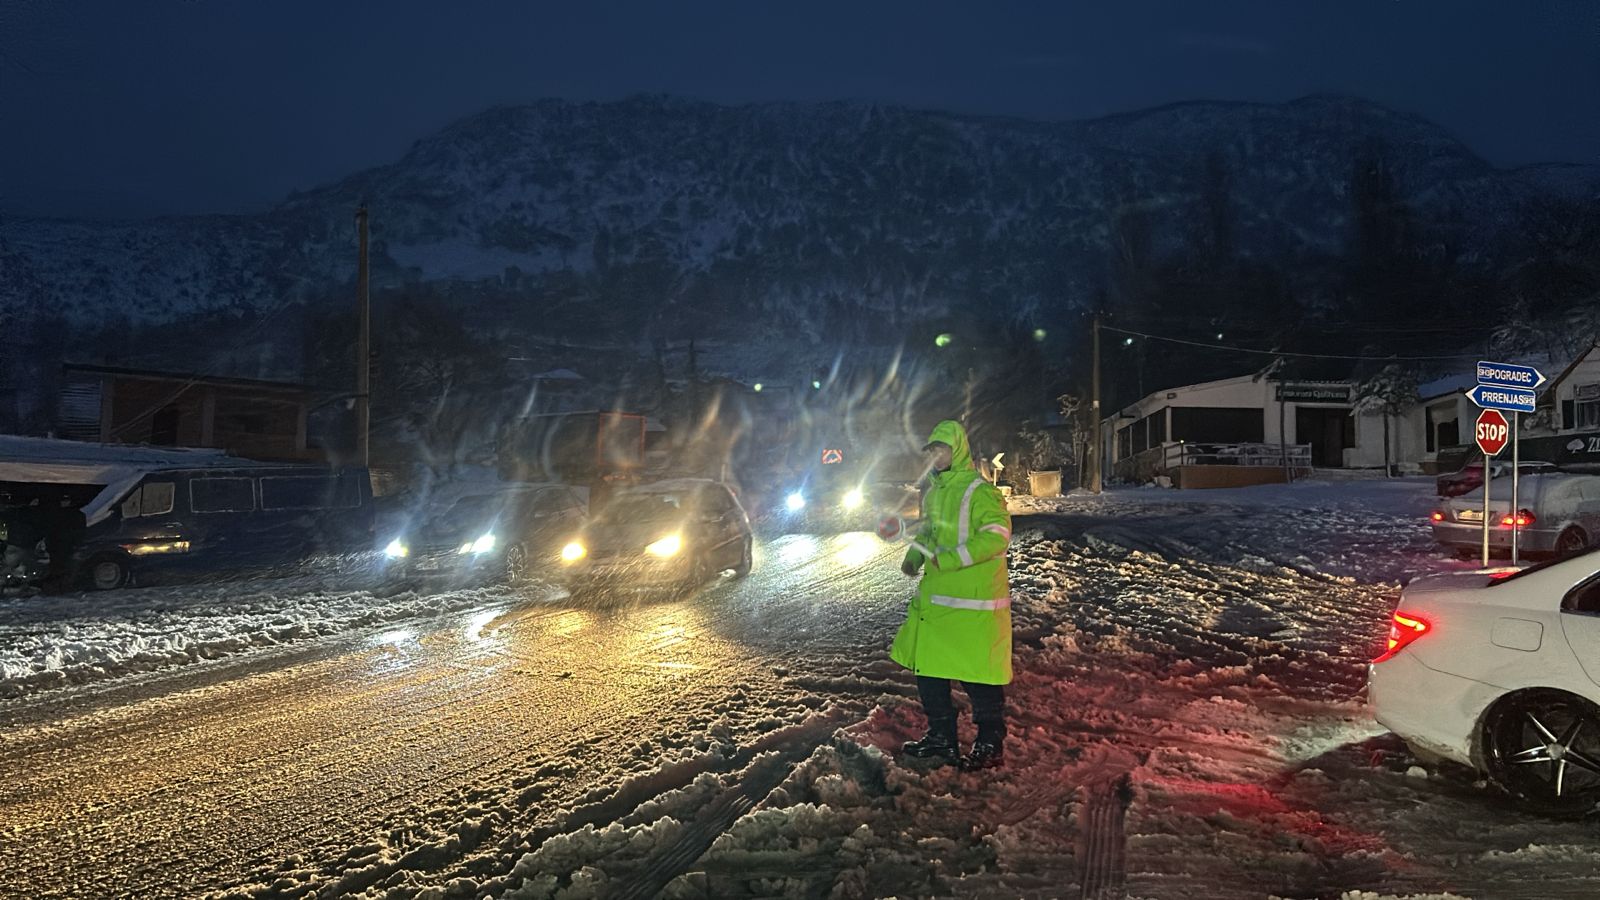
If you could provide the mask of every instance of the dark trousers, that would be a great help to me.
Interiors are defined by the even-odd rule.
[[[974,722],[978,730],[978,741],[997,743],[1005,737],[1006,731],[1004,719],[1004,691],[1001,685],[961,682],[972,705]],[[952,681],[948,679],[918,676],[916,680],[920,698],[932,732],[940,732],[954,737],[956,722],[956,713],[952,699]]]

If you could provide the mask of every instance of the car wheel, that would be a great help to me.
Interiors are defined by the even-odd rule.
[[[111,590],[122,587],[129,582],[131,573],[125,560],[109,556],[102,556],[91,561],[87,568],[88,583],[94,590]]]
[[[1581,698],[1558,690],[1542,689],[1513,694],[1497,703],[1486,717],[1483,736],[1483,757],[1492,783],[1506,794],[1540,811],[1561,815],[1580,815],[1594,810],[1600,802],[1600,708]]]
[[[510,584],[519,584],[528,577],[528,555],[525,547],[520,544],[515,544],[507,548],[503,561],[503,576],[505,581]]]
[[[753,566],[753,537],[747,537],[743,544],[742,556],[738,564],[734,567],[733,572],[735,576],[741,578],[750,574]]]
[[[1559,535],[1555,547],[1555,551],[1558,556],[1564,556],[1576,553],[1588,547],[1588,536],[1579,528],[1574,526],[1566,529]]]

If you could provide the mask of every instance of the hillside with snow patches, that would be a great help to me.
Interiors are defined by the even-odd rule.
[[[353,281],[355,265],[354,209],[363,201],[372,209],[375,287],[424,282],[488,283],[580,321],[590,305],[656,307],[684,295],[711,296],[711,308],[817,338],[818,322],[862,306],[901,321],[977,302],[1020,317],[1072,297],[1084,302],[1102,283],[1113,210],[1137,206],[1149,214],[1156,247],[1174,247],[1192,225],[1192,210],[1217,159],[1224,164],[1238,252],[1289,262],[1337,255],[1348,237],[1352,160],[1380,145],[1407,202],[1468,261],[1502,251],[1524,202],[1553,194],[1588,197],[1600,190],[1600,166],[1552,166],[1498,171],[1431,122],[1356,99],[1313,97],[1282,104],[1192,102],[1090,121],[1045,122],[965,116],[856,103],[719,105],[658,96],[603,103],[549,101],[490,109],[421,139],[399,160],[293,196],[264,214],[173,217],[124,222],[11,219],[0,220],[0,297],[23,314],[51,310],[79,323],[115,316],[160,323],[204,312],[261,312]]]

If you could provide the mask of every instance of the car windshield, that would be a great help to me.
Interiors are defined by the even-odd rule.
[[[435,520],[437,525],[446,528],[465,528],[491,520],[500,514],[506,502],[506,498],[491,495],[460,498]]]
[[[606,508],[599,518],[610,523],[657,522],[678,518],[687,504],[687,498],[677,493],[640,493],[617,496]]]

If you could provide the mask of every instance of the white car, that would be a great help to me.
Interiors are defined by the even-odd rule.
[[[1525,553],[1569,555],[1600,540],[1600,475],[1553,472],[1526,475],[1519,479],[1518,506],[1519,549]],[[1484,511],[1482,488],[1442,501],[1430,516],[1436,541],[1467,556],[1481,551]],[[1490,550],[1509,553],[1513,527],[1510,478],[1493,480],[1490,491]]]
[[[1591,812],[1600,802],[1600,552],[1590,551],[1520,570],[1476,571],[1421,578],[1404,588],[1392,619],[1387,650],[1369,666],[1369,700],[1379,722],[1400,736],[1423,761],[1447,760],[1476,768],[1505,793],[1551,813]]]

